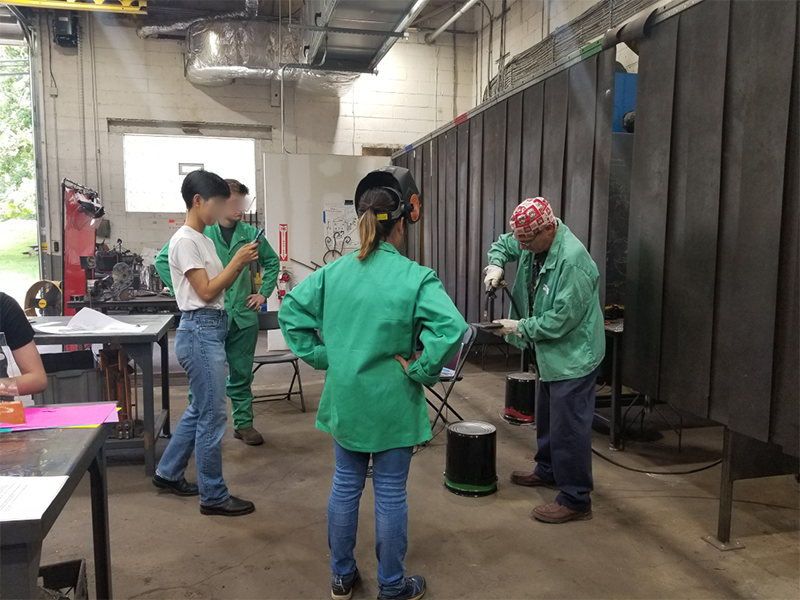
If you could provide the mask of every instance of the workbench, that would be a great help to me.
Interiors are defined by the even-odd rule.
[[[89,471],[91,491],[91,509],[96,587],[96,598],[101,599],[112,599],[107,482],[104,448],[109,429],[108,424],[94,428],[50,429],[0,434],[0,476],[36,477],[65,476],[69,478],[38,520],[0,521],[0,598],[27,599],[39,597],[37,585],[43,541],[86,472]]]
[[[142,371],[143,385],[144,438],[121,439],[112,439],[108,441],[108,449],[122,449],[143,447],[145,452],[145,474],[150,477],[155,473],[156,461],[155,456],[156,442],[161,432],[167,438],[170,434],[169,355],[167,334],[173,323],[173,316],[168,314],[118,316],[114,318],[124,323],[144,325],[140,331],[123,333],[115,332],[95,332],[45,333],[35,331],[34,342],[39,345],[119,344]],[[161,374],[162,408],[160,413],[156,416],[154,406],[154,379],[153,352],[155,343],[161,347]],[[57,323],[65,326],[72,317],[38,317],[31,320],[33,326],[44,323]]]
[[[595,417],[608,422],[609,430],[609,448],[613,450],[622,450],[622,419],[621,415],[622,389],[622,359],[621,352],[624,329],[624,319],[616,319],[610,321],[606,321],[604,326],[606,338],[611,338],[611,355],[612,368],[610,402],[610,415],[607,419],[595,411]]]
[[[106,313],[110,311],[119,312],[127,311],[130,313],[150,313],[159,312],[179,314],[176,298],[168,296],[144,296],[125,300],[118,300],[96,301],[89,300],[75,301],[67,301],[67,308],[77,310],[88,307],[101,312]]]

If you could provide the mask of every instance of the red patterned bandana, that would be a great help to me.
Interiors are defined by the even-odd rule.
[[[550,204],[544,198],[539,197],[531,199],[527,199],[518,206],[513,213],[510,222],[511,229],[512,233],[519,231],[520,234],[525,236],[534,234],[542,230],[549,224],[555,224],[556,220],[553,214]]]

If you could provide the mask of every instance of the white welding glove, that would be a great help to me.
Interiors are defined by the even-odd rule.
[[[493,333],[504,336],[513,335],[521,338],[522,334],[519,330],[519,320],[503,319],[493,321],[492,323],[501,324],[502,328],[492,330]]]
[[[507,284],[504,279],[504,269],[495,265],[489,265],[484,269],[485,277],[484,281],[487,292],[493,289],[498,289],[503,287]]]

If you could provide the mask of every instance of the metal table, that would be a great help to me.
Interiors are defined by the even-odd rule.
[[[77,310],[87,307],[106,313],[109,311],[129,311],[133,312],[142,311],[147,311],[170,312],[175,314],[179,314],[176,300],[174,297],[162,296],[144,296],[126,300],[93,301],[89,300],[77,301],[67,301],[67,308]]]
[[[106,424],[96,428],[52,429],[0,434],[0,475],[29,477],[52,476],[67,476],[68,480],[40,519],[32,520],[0,522],[0,598],[28,599],[38,597],[37,582],[41,556],[42,543],[87,470],[90,476],[93,540],[96,584],[96,598],[109,600],[112,596],[107,484],[104,445],[109,429]]]
[[[611,415],[607,419],[595,411],[595,417],[608,422],[609,430],[609,449],[614,450],[622,450],[622,429],[621,402],[623,397],[622,390],[622,378],[621,374],[622,362],[621,352],[624,327],[624,319],[617,319],[605,322],[605,335],[612,338],[612,374],[610,400]]]
[[[104,344],[115,344],[121,345],[143,372],[144,437],[120,440],[114,439],[108,441],[109,449],[119,449],[145,447],[145,475],[152,476],[155,472],[156,463],[155,456],[156,442],[161,431],[167,438],[170,434],[169,359],[167,334],[173,323],[173,315],[157,315],[129,315],[116,317],[120,322],[145,325],[143,330],[132,333],[107,333],[78,332],[66,334],[55,334],[35,332],[34,341],[37,345]],[[162,410],[155,416],[154,400],[153,345],[157,343],[161,348],[161,372]],[[71,317],[40,317],[31,320],[33,325],[53,322],[66,325]]]

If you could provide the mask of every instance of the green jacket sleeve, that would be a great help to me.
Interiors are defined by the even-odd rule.
[[[520,320],[519,329],[526,341],[536,341],[560,338],[576,327],[585,314],[590,302],[598,301],[593,295],[593,286],[591,278],[581,269],[573,266],[565,266],[561,275],[559,288],[551,309],[545,312],[541,316]]]
[[[457,354],[468,326],[448,295],[439,279],[431,272],[426,276],[418,293],[414,314],[415,322],[421,328],[419,337],[424,348],[421,356],[408,367],[408,375],[412,380],[425,385],[438,383],[441,369]]]
[[[522,250],[519,244],[514,237],[512,233],[507,233],[499,236],[497,240],[492,245],[488,253],[488,260],[489,264],[504,267],[507,263],[518,261],[522,254]]]
[[[174,297],[175,293],[172,282],[168,260],[168,255],[169,243],[167,243],[161,250],[156,257],[154,264],[156,271],[164,284],[169,288],[172,296]]]
[[[322,327],[323,309],[322,305],[324,278],[322,270],[313,273],[286,295],[282,302],[278,317],[280,327],[286,342],[293,353],[316,370],[326,370],[328,366],[327,350],[317,332]]]
[[[266,240],[262,240],[258,247],[259,263],[263,269],[262,284],[258,293],[267,298],[270,296],[276,287],[278,273],[280,269],[280,263],[279,258],[271,246]]]

